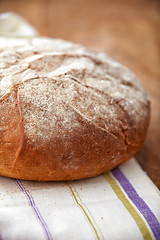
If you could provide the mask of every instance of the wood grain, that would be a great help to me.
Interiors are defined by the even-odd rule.
[[[0,12],[10,11],[14,11],[22,15],[38,30],[41,35],[57,38],[61,38],[85,45],[91,48],[106,52],[114,58],[131,69],[139,78],[146,90],[150,98],[152,110],[150,127],[148,133],[144,146],[141,152],[136,155],[137,159],[149,176],[160,190],[160,2],[155,0],[154,1],[144,0],[65,0],[0,0]]]

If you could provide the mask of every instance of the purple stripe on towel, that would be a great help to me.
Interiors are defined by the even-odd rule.
[[[141,213],[147,222],[151,229],[156,239],[156,240],[160,240],[160,224],[157,219],[156,217],[149,207],[144,201],[138,194],[131,184],[119,168],[117,168],[111,171],[113,176],[117,179],[120,184],[130,199]]]
[[[28,201],[28,202],[37,218],[41,224],[47,240],[52,240],[52,237],[47,225],[40,212],[36,205],[34,200],[33,197],[29,191],[30,190],[28,190],[25,188],[20,180],[15,179],[15,182],[18,187],[20,190],[21,191],[24,193]]]

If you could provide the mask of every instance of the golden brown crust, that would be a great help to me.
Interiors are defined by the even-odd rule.
[[[19,178],[29,180],[48,181],[55,180],[73,180],[91,177],[113,168],[126,161],[142,148],[149,122],[149,102],[142,87],[133,74],[126,68],[115,62],[106,55],[89,50],[77,45],[60,40],[54,40],[43,38],[38,38],[31,40],[2,39],[0,43],[2,47],[0,56],[2,64],[0,67],[0,114],[1,118],[0,125],[0,174],[5,176]]]

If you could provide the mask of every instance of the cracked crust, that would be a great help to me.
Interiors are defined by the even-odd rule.
[[[27,40],[6,38],[0,37],[0,117],[0,174],[5,176],[30,180],[46,181],[57,180],[73,180],[91,177],[111,169],[126,161],[136,153],[141,148],[145,138],[149,122],[149,114],[150,110],[149,103],[144,90],[134,75],[127,69],[104,54],[92,51],[75,44],[61,40],[42,38],[36,38]]]

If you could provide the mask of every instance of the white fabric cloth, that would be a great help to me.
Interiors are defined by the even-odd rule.
[[[37,36],[38,34],[37,30],[33,27],[22,17],[15,13],[11,12],[6,12],[1,14],[0,15],[0,35],[2,35],[14,37],[30,37]]]
[[[121,171],[121,175],[126,177],[125,183],[121,180],[117,180],[115,172],[112,172],[89,179],[70,182],[43,182],[23,181],[2,177],[0,177],[0,233],[1,239],[9,240],[34,239],[46,239],[67,240],[71,239],[84,240],[92,239],[121,240],[160,239],[160,193],[147,176],[142,170],[133,158],[127,163],[123,164],[117,171]],[[129,182],[127,189],[132,185],[133,189],[128,190],[124,189],[123,182],[126,186]],[[132,202],[131,194],[137,202]],[[134,214],[140,217],[134,218]],[[116,189],[118,184],[118,192]],[[136,204],[140,201],[140,205]],[[146,209],[142,212],[142,208]],[[128,201],[127,205],[125,199]],[[131,209],[133,207],[134,211]]]
[[[41,240],[45,239],[49,240],[53,239],[58,240],[90,240],[94,239],[111,240],[139,240],[160,239],[160,192],[140,167],[134,158],[112,171],[93,178],[71,182],[42,182],[24,181],[10,178],[0,177],[0,239],[7,240]],[[0,35],[23,37],[31,37],[37,35],[36,30],[32,27],[22,18],[15,14],[11,13],[6,13],[0,16]]]

